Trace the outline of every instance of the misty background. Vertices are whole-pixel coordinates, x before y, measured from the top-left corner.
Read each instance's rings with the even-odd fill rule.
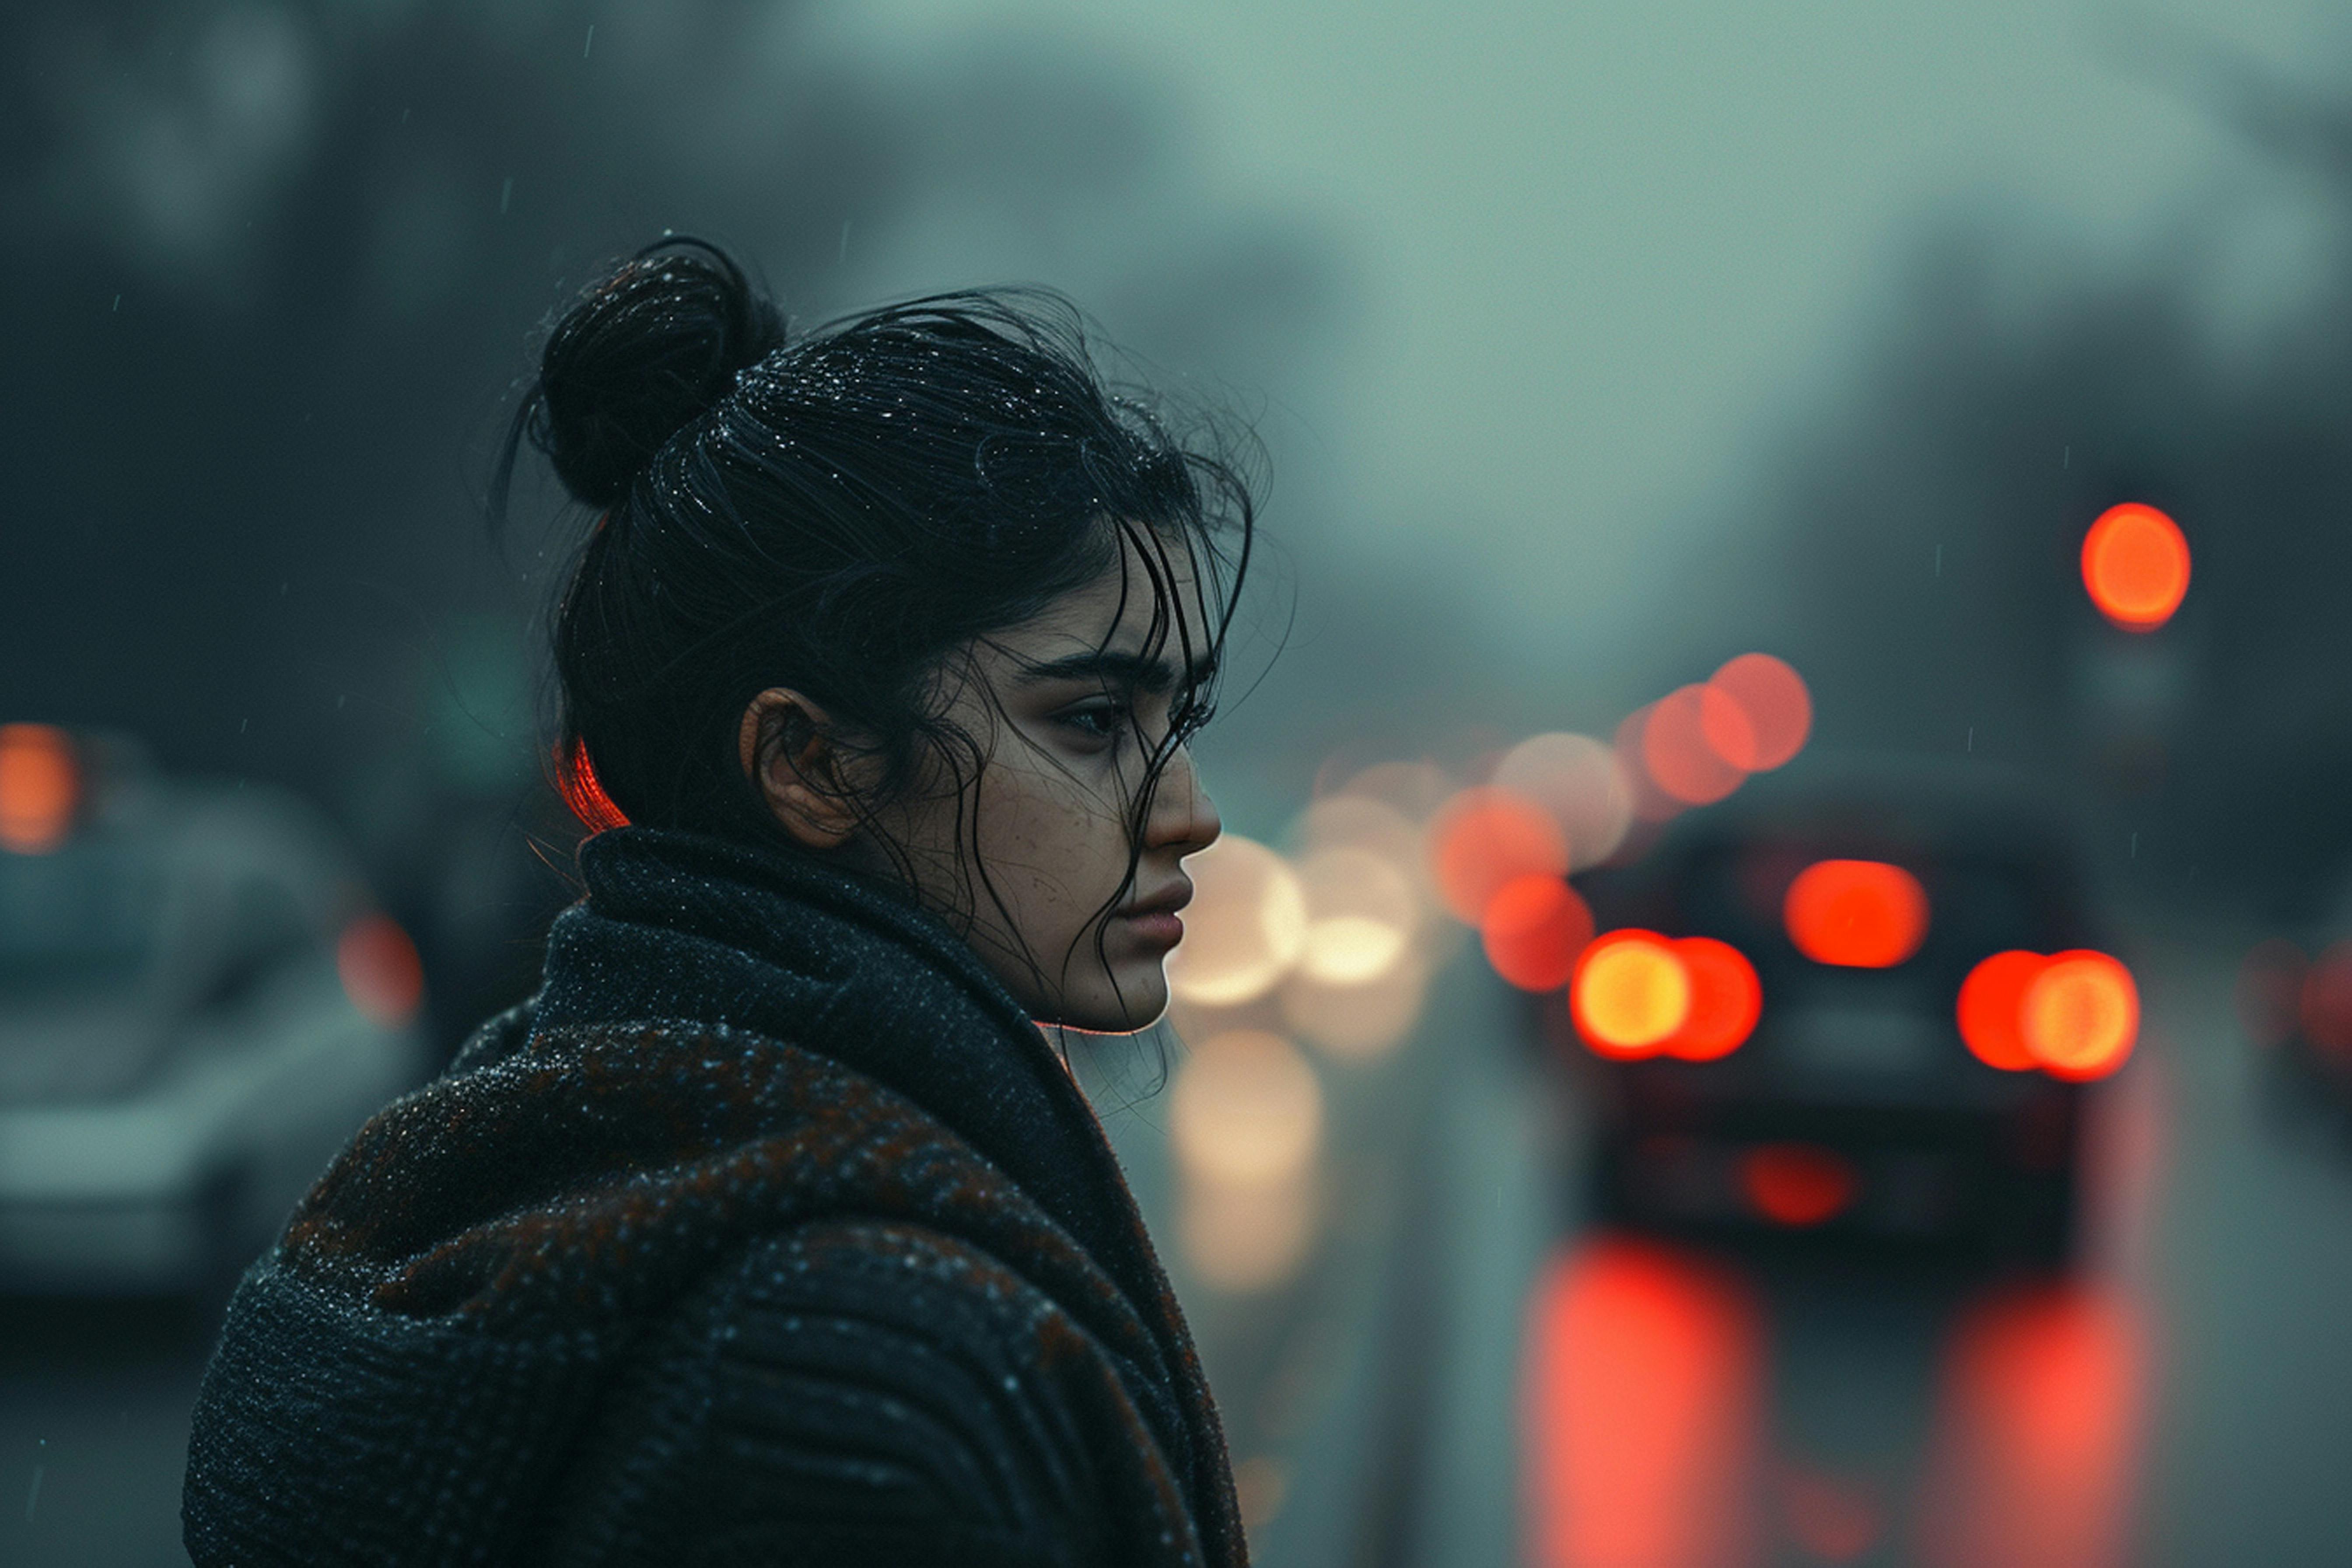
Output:
[[[10,9],[0,35],[0,328],[8,345],[0,705],[11,715],[130,730],[169,768],[291,784],[347,824],[390,898],[447,958],[543,916],[569,826],[543,795],[541,615],[581,523],[545,494],[497,540],[479,505],[497,437],[545,321],[604,264],[671,228],[724,240],[757,262],[799,322],[940,287],[1030,279],[1066,289],[1163,391],[1241,414],[1267,447],[1266,558],[1227,716],[1203,749],[1229,821],[1272,833],[1332,758],[1469,754],[1535,728],[1607,729],[1635,704],[1751,647],[1789,657],[1813,684],[1821,743],[2017,763],[2077,795],[2132,890],[2288,912],[2326,902],[2352,839],[2347,510],[2352,416],[2352,27],[2320,5],[1644,6],[1081,5],[1059,0],[147,4]],[[2172,510],[2196,550],[2197,584],[2162,646],[2105,628],[2080,594],[2073,556],[2088,519],[2123,498]],[[460,1011],[528,977],[520,958],[450,993]]]

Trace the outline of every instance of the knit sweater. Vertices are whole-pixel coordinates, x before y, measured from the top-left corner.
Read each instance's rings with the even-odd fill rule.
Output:
[[[184,1500],[184,1539],[197,1568],[338,1564],[1244,1564],[1223,1439],[1184,1325],[1100,1127],[1035,1025],[950,930],[885,889],[787,855],[632,826],[583,847],[587,897],[556,921],[539,995],[482,1029],[442,1078],[390,1106],[361,1130],[238,1286],[195,1410]]]

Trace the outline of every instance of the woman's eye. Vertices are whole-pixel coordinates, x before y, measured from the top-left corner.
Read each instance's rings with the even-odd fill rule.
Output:
[[[1066,710],[1059,716],[1060,721],[1074,728],[1092,739],[1106,740],[1114,738],[1130,723],[1129,710],[1124,705],[1113,703],[1099,703]]]

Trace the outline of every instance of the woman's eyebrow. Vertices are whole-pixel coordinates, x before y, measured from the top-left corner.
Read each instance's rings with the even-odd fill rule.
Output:
[[[1024,665],[1018,675],[1020,684],[1030,685],[1066,680],[1130,688],[1154,693],[1170,690],[1178,683],[1175,666],[1166,659],[1148,658],[1140,654],[1088,649],[1056,659]],[[1187,684],[1195,688],[1207,684],[1215,672],[1216,658],[1213,653],[1192,667]]]

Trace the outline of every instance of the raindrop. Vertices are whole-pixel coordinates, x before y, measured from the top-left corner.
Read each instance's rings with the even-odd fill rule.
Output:
[[[119,293],[113,297],[112,311],[119,312],[122,296]]]
[[[509,212],[514,184],[513,178],[509,176],[504,180],[499,203],[499,212],[503,216]]]
[[[583,43],[583,59],[589,58],[590,51],[593,47],[594,25],[591,24],[587,27],[586,37]]]

